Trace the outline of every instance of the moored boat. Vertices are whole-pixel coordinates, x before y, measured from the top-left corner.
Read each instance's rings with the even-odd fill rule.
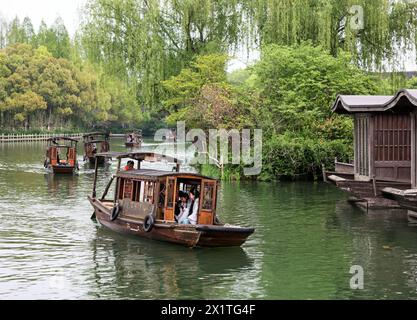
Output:
[[[136,152],[134,153],[113,153],[97,154],[97,156],[110,156],[118,159],[117,173],[110,180],[103,194],[99,199],[96,195],[97,171],[97,164],[94,182],[93,193],[89,200],[94,209],[94,216],[102,225],[114,231],[127,234],[194,247],[241,246],[256,229],[248,228],[221,223],[216,213],[218,180],[197,174],[186,172],[179,172],[180,164],[179,159],[148,152]],[[194,189],[201,195],[193,204],[198,204],[196,224],[181,224],[176,221],[179,195]],[[176,164],[176,172],[147,169],[141,169],[141,161],[161,161],[162,159]],[[123,159],[131,159],[128,161],[137,161],[137,169],[127,170],[121,170],[121,163]],[[107,193],[115,180],[115,194],[112,199],[106,199]]]
[[[403,209],[407,209],[408,217],[410,221],[417,222],[417,189],[412,189],[402,190],[395,188],[387,187],[382,190],[383,197],[396,201]]]
[[[78,170],[78,163],[76,154],[77,150],[77,146],[78,140],[66,137],[61,137],[48,138],[48,144],[44,163],[44,167],[55,174],[72,174]]]

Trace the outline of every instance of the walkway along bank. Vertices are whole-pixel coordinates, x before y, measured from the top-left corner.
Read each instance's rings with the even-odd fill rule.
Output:
[[[354,196],[350,199],[369,208],[400,208],[398,202],[384,196],[382,190],[386,187],[403,190],[417,187],[417,134],[416,130],[417,124],[417,90],[409,90],[403,89],[393,96],[353,96],[339,95],[332,108],[333,113],[353,115],[354,121],[354,160],[352,164],[340,163],[336,162],[334,171],[323,171],[325,181],[331,182],[341,189],[349,192]]]

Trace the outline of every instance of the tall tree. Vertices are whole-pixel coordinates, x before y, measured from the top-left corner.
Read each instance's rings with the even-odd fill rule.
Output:
[[[54,42],[54,48],[50,48],[54,56],[60,58],[69,58],[71,49],[70,38],[67,30],[65,26],[64,22],[60,16],[55,21],[51,28],[50,32],[54,39],[53,44]]]
[[[7,45],[10,45],[18,43],[24,43],[25,41],[24,33],[22,28],[20,22],[19,18],[16,16],[9,24],[7,34]]]
[[[22,27],[21,25],[23,37],[23,42],[30,44],[34,44],[35,38],[35,33],[33,25],[29,17],[25,17],[22,23]]]
[[[119,76],[136,85],[138,95],[144,108],[157,105],[160,100],[162,91],[161,82],[173,75],[178,74],[183,67],[188,65],[194,56],[202,53],[219,52],[224,52],[238,44],[238,40],[242,33],[241,23],[242,15],[241,7],[238,0],[189,0],[185,1],[171,0],[166,1],[152,0],[92,0],[88,3],[86,21],[83,28],[84,33],[83,44],[91,61],[103,63],[109,72]]]
[[[7,22],[5,18],[0,14],[0,49],[5,47],[7,44]]]
[[[394,66],[398,60],[403,58],[401,54],[412,46],[416,44],[417,21],[415,17],[417,13],[417,2],[405,0],[390,1],[386,0],[251,0],[245,2],[252,29],[252,35],[260,40],[261,45],[271,44],[290,45],[299,44],[303,41],[310,41],[315,45],[320,45],[328,50],[333,56],[337,56],[340,50],[349,51],[352,55],[354,60],[358,65],[370,69],[380,69],[384,66]]]

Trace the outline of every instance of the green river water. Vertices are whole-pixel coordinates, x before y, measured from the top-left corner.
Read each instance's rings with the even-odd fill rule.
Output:
[[[79,147],[80,173],[74,176],[54,176],[45,172],[43,161],[46,143],[0,144],[0,299],[257,299],[417,299],[417,227],[408,222],[403,212],[364,212],[346,202],[347,195],[329,184],[308,182],[282,182],[266,183],[244,182],[223,182],[219,191],[219,210],[221,219],[228,223],[255,227],[256,231],[241,248],[197,248],[191,249],[176,245],[121,235],[109,231],[90,220],[92,209],[86,197],[91,193],[94,170],[82,162],[82,153]],[[364,268],[364,290],[352,290],[349,285],[352,275],[348,272],[354,264]],[[110,166],[101,169],[98,181],[99,195],[117,165],[114,161]],[[112,150],[125,150],[122,140],[114,139],[111,144]]]

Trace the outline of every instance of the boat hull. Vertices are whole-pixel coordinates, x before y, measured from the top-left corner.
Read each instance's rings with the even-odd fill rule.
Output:
[[[149,239],[168,242],[183,245],[189,247],[222,247],[241,246],[254,231],[254,228],[229,227],[225,226],[181,225],[174,223],[168,223],[156,222],[151,231],[146,232],[143,227],[143,221],[139,219],[130,219],[122,215],[112,222],[110,216],[110,209],[105,206],[98,200],[89,197],[90,202],[94,208],[96,217],[100,224],[109,229],[118,233],[129,234]]]
[[[141,144],[139,143],[132,143],[126,142],[125,145],[127,147],[131,147],[131,148],[135,147],[137,148],[141,147]]]
[[[108,158],[99,156],[95,157],[88,157],[88,162],[92,165],[94,165],[96,161],[97,158],[97,162],[100,166],[101,165],[105,164],[108,160]]]
[[[58,166],[50,166],[49,169],[55,174],[72,174],[75,172],[76,168],[73,166],[60,166],[56,165]]]
[[[393,188],[384,188],[382,191],[383,195],[385,198],[393,200],[397,202],[402,208],[416,212],[417,212],[417,194],[413,194],[415,195],[405,193],[406,190],[404,190]]]

